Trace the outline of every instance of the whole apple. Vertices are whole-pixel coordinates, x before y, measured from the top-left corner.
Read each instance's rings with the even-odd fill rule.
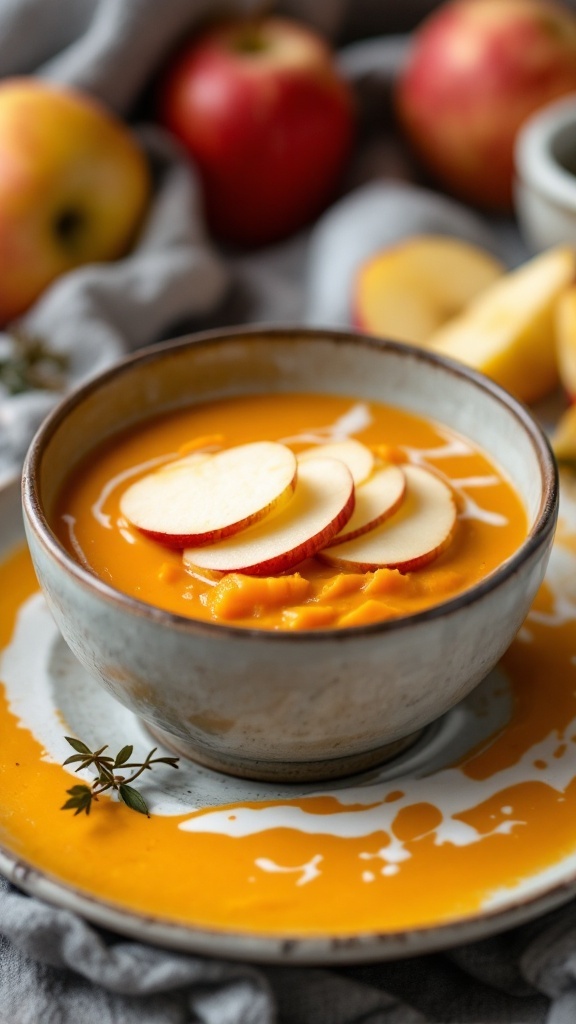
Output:
[[[85,95],[31,78],[6,79],[0,86],[0,321],[2,325],[21,315],[53,280],[65,272],[87,262],[112,260],[126,253],[149,201],[150,182],[147,162],[127,127],[97,102]]]
[[[416,31],[406,65],[397,81],[396,98],[400,125],[425,166],[448,191],[473,204],[496,210],[512,207],[513,141],[520,125],[533,111],[562,94],[576,90],[576,14],[565,6],[544,0],[456,0],[441,6]]]
[[[310,221],[332,198],[350,152],[353,137],[354,111],[350,90],[338,74],[329,48],[318,35],[296,22],[271,16],[256,22],[230,21],[216,25],[190,41],[170,65],[159,86],[159,118],[182,142],[198,168],[203,184],[207,221],[218,237],[243,245],[260,245],[285,237]]]

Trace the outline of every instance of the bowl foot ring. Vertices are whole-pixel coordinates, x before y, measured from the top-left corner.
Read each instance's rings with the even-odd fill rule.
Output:
[[[285,762],[278,760],[254,759],[250,760],[200,749],[183,739],[148,723],[143,723],[148,732],[159,742],[173,752],[212,770],[240,778],[266,782],[291,783],[318,782],[347,777],[378,767],[396,758],[419,740],[426,729],[421,729],[393,742],[365,752],[322,760]]]

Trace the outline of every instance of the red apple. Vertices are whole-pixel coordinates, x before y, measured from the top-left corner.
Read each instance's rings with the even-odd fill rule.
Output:
[[[172,63],[159,86],[159,117],[163,124],[180,139],[197,166],[203,182],[207,219],[213,231],[221,238],[243,245],[263,245],[290,234],[314,218],[333,196],[349,154],[353,136],[353,105],[349,88],[336,71],[331,52],[323,40],[306,27],[285,19],[270,17],[254,22],[236,20],[219,24],[192,39]]]
[[[122,256],[131,244],[146,209],[150,192],[150,177],[146,159],[128,128],[100,103],[80,93],[31,78],[5,79],[0,85],[0,321],[1,325],[21,315],[53,280],[66,271],[89,262],[110,260]]]
[[[398,78],[396,96],[400,123],[424,165],[446,189],[468,202],[493,209],[509,209],[512,201],[513,145],[518,128],[528,115],[551,100],[576,89],[576,14],[566,6],[547,0],[457,0],[442,5],[417,29],[405,68]]]

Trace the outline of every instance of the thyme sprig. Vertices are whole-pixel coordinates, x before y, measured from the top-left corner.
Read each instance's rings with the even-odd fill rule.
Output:
[[[32,389],[38,389],[58,392],[64,390],[66,383],[66,373],[69,369],[70,360],[67,354],[54,351],[44,339],[30,333],[22,327],[13,325],[7,333],[11,343],[8,353],[0,355],[0,382],[11,395],[19,394]]]
[[[104,792],[111,790],[130,808],[149,817],[149,809],[140,792],[131,785],[139,776],[156,764],[162,763],[178,769],[178,757],[164,756],[154,757],[157,748],[153,748],[147,755],[143,762],[130,762],[134,746],[126,744],[114,757],[104,753],[108,748],[107,744],[92,752],[85,743],[77,738],[66,736],[65,739],[76,752],[63,762],[64,766],[78,762],[76,772],[89,768],[96,770],[96,777],[92,785],[78,784],[67,790],[69,797],[61,809],[74,810],[75,815],[82,813],[89,814],[93,803]],[[127,778],[125,774],[118,774],[118,768],[124,772],[135,769]]]

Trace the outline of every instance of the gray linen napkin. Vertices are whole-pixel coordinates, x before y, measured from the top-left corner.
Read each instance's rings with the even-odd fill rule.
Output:
[[[435,1021],[444,1024],[572,1024],[576,1019],[576,911],[573,904],[515,931],[442,954],[385,964],[334,970],[253,967],[171,952],[107,934],[68,911],[52,907],[0,880],[0,1024],[273,1024],[416,1024]],[[344,322],[341,298],[349,285],[351,267],[328,263],[328,249],[349,244],[351,224],[356,223],[356,251],[361,254],[413,230],[444,230],[488,245],[512,263],[518,258],[517,242],[506,225],[486,225],[465,209],[410,185],[411,168],[394,144],[369,141],[359,153],[346,188],[350,194],[321,218],[313,230],[265,252],[248,255],[218,252],[204,233],[196,181],[189,163],[161,131],[144,127],[140,136],[157,172],[157,184],[149,217],[134,252],[120,263],[83,268],[59,280],[24,318],[26,328],[45,335],[56,349],[71,355],[70,387],[117,359],[123,352],[174,333],[179,326],[253,320]],[[213,0],[13,0],[0,0],[0,76],[31,72],[89,90],[127,116],[139,94],[171,45],[218,3]],[[282,9],[311,21],[334,38],[406,29],[433,5],[433,0],[415,0],[377,5],[370,0],[322,0],[312,5],[303,0],[286,0]],[[366,113],[377,107],[405,52],[405,40],[385,38],[354,44],[341,52],[341,67],[354,83]],[[45,391],[7,398],[0,393],[0,478],[18,468],[30,437],[55,400]],[[338,305],[329,305],[330,290],[321,274],[338,274]],[[376,227],[367,242],[355,216],[360,214]],[[227,8],[248,11],[256,0],[234,0]],[[0,335],[0,358],[11,342]]]

